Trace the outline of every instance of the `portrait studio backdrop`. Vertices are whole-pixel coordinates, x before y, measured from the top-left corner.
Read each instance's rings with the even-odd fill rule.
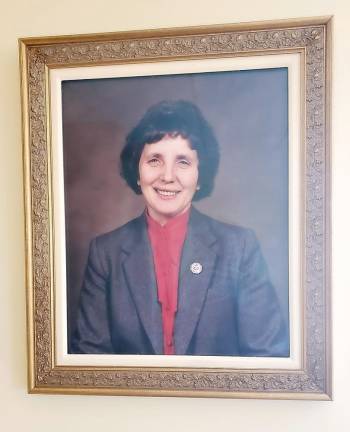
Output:
[[[283,67],[269,69],[140,77],[64,81],[62,87],[62,112],[65,197],[68,322],[69,340],[73,332],[79,300],[79,295],[90,241],[96,236],[120,226],[144,211],[144,200],[129,189],[119,174],[119,156],[127,135],[150,106],[160,101],[184,99],[194,102],[198,106],[213,128],[220,145],[221,159],[214,190],[211,196],[194,204],[198,209],[220,221],[252,228],[256,233],[269,268],[270,276],[278,294],[286,321],[288,323],[288,69]]]

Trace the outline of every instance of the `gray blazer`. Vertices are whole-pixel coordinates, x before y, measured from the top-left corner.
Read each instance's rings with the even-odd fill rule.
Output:
[[[289,338],[288,327],[283,319],[279,303],[274,289],[269,280],[267,269],[254,233],[248,229],[219,222],[192,208],[182,255],[179,279],[178,308],[175,323],[174,340],[176,354],[202,355],[255,356],[289,357]],[[148,236],[145,214],[119,228],[92,240],[81,294],[76,331],[69,352],[78,353],[155,354],[163,354],[163,348],[161,308],[157,298],[157,290],[152,253]],[[203,270],[199,273],[192,273],[191,263],[200,263]]]

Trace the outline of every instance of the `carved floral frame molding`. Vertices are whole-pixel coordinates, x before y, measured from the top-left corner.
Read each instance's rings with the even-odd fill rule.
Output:
[[[176,396],[299,399],[331,399],[330,318],[330,66],[331,17],[306,19],[214,26],[87,35],[21,39],[19,43],[22,78],[22,88],[26,229],[28,362],[28,385],[30,393],[72,393]],[[136,62],[251,55],[288,51],[303,52],[305,77],[304,84],[304,164],[302,181],[304,192],[303,297],[304,302],[303,321],[303,360],[301,370],[178,369],[174,368],[116,367],[57,367],[54,362],[53,256],[52,239],[53,220],[50,184],[51,173],[48,107],[48,70],[57,67],[71,67]]]

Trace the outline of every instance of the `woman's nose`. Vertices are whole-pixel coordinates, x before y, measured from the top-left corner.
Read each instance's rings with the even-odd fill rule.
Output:
[[[161,179],[165,182],[173,182],[175,178],[175,172],[174,165],[170,163],[168,163],[163,165],[163,170],[161,175]]]

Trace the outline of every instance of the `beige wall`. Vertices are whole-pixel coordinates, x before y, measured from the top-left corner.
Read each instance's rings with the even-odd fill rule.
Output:
[[[350,8],[348,0],[293,0],[286,2],[279,0],[253,0],[249,2],[229,0],[180,0],[174,1],[166,0],[130,1],[114,0],[100,0],[93,2],[86,0],[0,0],[0,122],[2,158],[0,164],[1,211],[0,216],[0,271],[1,277],[0,300],[0,332],[2,339],[0,351],[0,428],[4,431],[57,431],[84,430],[84,432],[109,429],[126,431],[147,430],[159,431],[192,430],[213,431],[229,430],[244,431],[312,431],[350,431],[350,315],[349,311],[350,295],[349,254],[347,245],[350,241],[349,220],[349,182],[350,130],[349,109],[347,103],[350,99],[348,80],[350,76]],[[99,397],[27,395],[26,390],[26,354],[24,276],[24,251],[20,107],[17,37],[97,32],[192,25],[312,16],[334,14],[333,135],[334,277],[334,402],[234,400],[165,398]]]

